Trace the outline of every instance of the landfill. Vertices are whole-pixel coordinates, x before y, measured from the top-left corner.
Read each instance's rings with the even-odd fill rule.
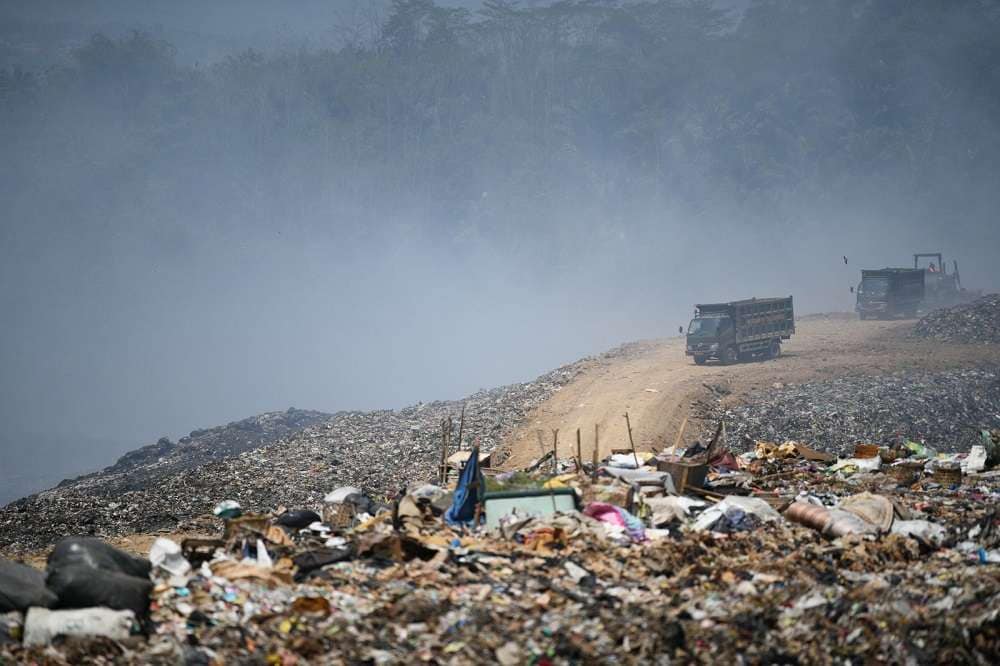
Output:
[[[477,440],[483,450],[503,454],[497,447],[529,411],[574,378],[589,358],[555,369],[529,382],[480,391],[463,400],[423,403],[397,410],[327,414],[294,409],[270,413],[211,429],[195,431],[175,444],[166,439],[128,454],[106,470],[61,483],[55,488],[14,502],[0,509],[0,552],[23,552],[46,547],[68,534],[89,534],[108,537],[165,530],[195,530],[222,498],[238,502],[246,511],[265,511],[277,506],[319,506],[331,484],[359,486],[373,497],[389,497],[408,484],[434,478],[440,460],[442,425],[445,420],[455,449],[460,439],[467,448]],[[595,358],[613,358],[627,353],[625,345]]]
[[[930,338],[945,342],[960,343],[1000,343],[1000,294],[991,294],[971,302],[931,311],[915,325],[914,334],[919,337]]]
[[[759,389],[742,398],[737,405],[726,404],[724,397],[699,402],[695,409],[705,425],[701,436],[707,439],[721,418],[727,422],[727,445],[737,453],[752,450],[758,442],[807,442],[819,450],[836,454],[849,454],[857,442],[898,447],[910,440],[922,442],[940,452],[967,451],[978,439],[978,424],[994,424],[1000,421],[1000,367],[936,371],[909,369],[887,374],[846,376],[831,380],[782,384]]]
[[[719,442],[659,451],[637,470],[562,458],[548,471],[484,471],[475,448],[454,484],[406,486],[387,504],[358,500],[360,487],[327,487],[318,510],[274,506],[262,514],[228,508],[225,517],[207,516],[204,535],[176,540],[160,536],[142,559],[116,550],[98,539],[64,539],[51,551],[44,580],[49,589],[62,570],[83,566],[114,591],[54,589],[47,608],[32,606],[31,598],[48,598],[37,590],[0,618],[0,661],[50,663],[475,664],[672,663],[996,663],[1000,653],[1000,506],[999,430],[982,429],[978,434],[986,463],[982,470],[960,469],[969,452],[945,454],[920,445],[902,449],[861,445],[853,458],[837,458],[800,443],[757,442],[753,450],[736,456]],[[703,468],[704,480],[676,492],[684,466]],[[144,580],[143,606],[136,609],[133,588],[122,579]],[[905,479],[893,471],[906,465],[916,472]],[[957,472],[942,478],[937,471],[955,463]],[[37,588],[41,576],[22,577]]]

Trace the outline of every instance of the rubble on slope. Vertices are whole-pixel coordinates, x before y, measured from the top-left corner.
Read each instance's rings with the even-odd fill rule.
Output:
[[[967,449],[976,436],[976,427],[1000,425],[1000,368],[986,368],[938,372],[911,370],[876,376],[849,376],[831,380],[796,384],[780,384],[753,392],[738,405],[725,407],[722,398],[699,402],[696,408],[705,421],[706,437],[721,417],[727,421],[728,446],[738,451],[751,450],[754,441],[799,441],[824,451],[842,454],[850,452],[856,443],[899,444],[907,440],[923,441],[938,451],[948,452]]]
[[[175,443],[164,437],[155,444],[139,448],[123,455],[115,464],[97,472],[61,482],[58,487],[83,487],[96,480],[103,484],[107,492],[121,492],[147,487],[166,475],[188,469],[270,444],[299,431],[328,419],[331,415],[315,411],[291,408],[281,412],[271,412],[212,428],[195,430]]]
[[[414,487],[392,507],[375,514],[342,514],[333,498],[323,512],[324,522],[285,531],[275,513],[232,517],[199,540],[155,542],[149,554],[154,584],[147,613],[138,608],[130,637],[123,636],[121,622],[136,610],[112,599],[108,610],[42,611],[21,608],[0,617],[0,661],[78,663],[105,660],[120,663],[499,663],[503,664],[638,663],[993,663],[1000,649],[1000,471],[960,474],[954,483],[942,484],[932,472],[902,484],[886,467],[865,471],[813,460],[815,452],[801,447],[734,457],[709,446],[714,453],[662,452],[641,470],[584,466],[561,459],[557,476],[528,473],[495,477],[477,503],[497,528],[448,526],[441,512],[475,487]],[[678,459],[702,465],[711,458],[708,484],[672,495],[672,481],[629,493],[631,484],[664,477],[660,468]],[[521,512],[490,518],[492,498],[512,499]],[[554,512],[556,492],[573,495],[584,509]],[[1000,433],[981,433],[984,446],[997,446]]]
[[[275,443],[257,448],[231,442],[220,432],[193,432],[190,443],[181,441],[162,458],[142,457],[12,503],[0,511],[0,547],[15,552],[43,547],[65,534],[121,535],[130,533],[182,529],[209,512],[220,497],[233,497],[255,510],[281,505],[316,504],[331,485],[356,485],[377,496],[391,495],[408,483],[427,480],[436,474],[441,454],[442,419],[452,418],[452,445],[457,445],[459,428],[467,445],[477,439],[484,450],[491,450],[537,405],[574,378],[588,358],[545,374],[532,382],[479,391],[463,401],[437,401],[400,409],[369,412],[341,412],[278,438]],[[631,353],[626,345],[599,358]],[[274,421],[271,415],[263,415],[263,430]],[[464,426],[460,417],[465,408]]]
[[[914,334],[919,337],[932,338],[941,341],[959,343],[1000,343],[1000,294],[991,294],[971,302],[931,311],[915,325]]]

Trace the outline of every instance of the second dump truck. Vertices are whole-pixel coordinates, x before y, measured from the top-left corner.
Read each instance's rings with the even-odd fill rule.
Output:
[[[861,270],[862,278],[857,290],[857,311],[861,319],[877,318],[882,319],[900,317],[914,317],[922,303],[925,295],[925,271],[921,269],[893,268],[886,268],[877,270]]]
[[[696,364],[702,365],[710,359],[718,359],[724,364],[731,364],[754,357],[775,358],[781,354],[781,342],[790,338],[795,331],[793,301],[790,296],[783,298],[748,299],[734,302],[696,305],[695,316],[690,323],[687,334],[686,355],[692,356]]]

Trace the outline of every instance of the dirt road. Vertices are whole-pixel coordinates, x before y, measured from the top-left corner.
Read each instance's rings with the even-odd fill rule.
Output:
[[[599,455],[604,456],[614,448],[628,448],[625,412],[629,412],[636,448],[640,451],[658,450],[672,444],[693,402],[711,393],[726,393],[725,401],[736,401],[747,391],[780,383],[800,382],[854,374],[889,372],[907,368],[945,369],[1000,362],[1000,348],[994,345],[948,345],[908,337],[914,322],[860,322],[850,315],[812,316],[797,322],[797,332],[783,347],[782,358],[725,367],[717,365],[696,366],[684,353],[683,337],[633,343],[611,358],[590,360],[588,367],[572,382],[534,410],[507,442],[511,454],[503,466],[507,469],[522,467],[541,455],[537,433],[542,430],[545,446],[551,448],[555,428],[559,431],[560,458],[575,450],[576,430],[581,429],[583,455],[588,461],[593,452],[595,423],[599,429]],[[685,430],[685,441],[690,441],[701,432],[702,424],[691,421]]]

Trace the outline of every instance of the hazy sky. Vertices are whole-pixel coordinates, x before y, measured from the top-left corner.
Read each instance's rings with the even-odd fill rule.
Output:
[[[40,191],[88,202],[86,212],[18,193],[3,205],[0,233],[0,308],[5,314],[0,349],[0,416],[8,462],[0,472],[0,500],[109,463],[126,449],[289,405],[327,411],[397,407],[421,400],[456,398],[482,387],[532,379],[541,372],[632,339],[670,335],[687,322],[694,302],[795,294],[798,313],[850,309],[859,268],[909,264],[911,252],[939,250],[960,261],[968,287],[1000,288],[996,257],[998,225],[959,222],[989,217],[980,209],[947,211],[957,222],[926,223],[928,214],[910,201],[867,195],[847,200],[814,202],[806,195],[774,205],[780,225],[758,225],[738,204],[691,207],[622,200],[621,220],[602,224],[607,213],[568,199],[557,217],[581,221],[581,233],[535,243],[528,233],[517,251],[475,236],[447,238],[411,232],[428,222],[418,208],[402,213],[385,232],[351,241],[323,231],[325,192],[307,189],[297,209],[269,211],[258,219],[219,225],[215,217],[228,203],[210,200],[211,187],[198,181],[218,168],[190,174],[192,199],[135,212],[135,225],[100,232],[77,222],[131,196],[129,192],[87,191],[90,165],[67,166],[65,156],[5,155],[12,169],[36,168]],[[372,3],[313,0],[294,2],[236,1],[36,0],[0,3],[0,66],[25,57],[36,64],[54,62],[95,30],[124,33],[138,25],[176,44],[179,63],[201,62],[263,44],[278,50],[336,43],[343,16],[362,17]],[[67,134],[68,155],[77,137],[102,146],[84,123]],[[114,137],[107,138],[109,157],[113,159]],[[25,224],[40,215],[47,224]]]

